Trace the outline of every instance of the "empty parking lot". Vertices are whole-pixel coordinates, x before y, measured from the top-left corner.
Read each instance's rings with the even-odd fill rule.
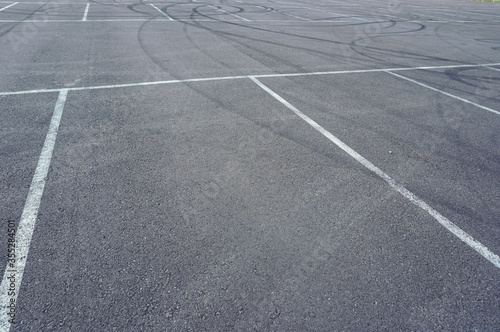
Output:
[[[500,4],[453,0],[425,1],[208,1],[89,2],[66,1],[0,1],[0,57],[1,189],[0,265],[3,270],[0,323],[2,331],[147,330],[458,330],[495,331],[500,324],[500,226]]]

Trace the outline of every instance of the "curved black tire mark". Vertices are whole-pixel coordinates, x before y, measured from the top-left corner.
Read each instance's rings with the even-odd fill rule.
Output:
[[[39,11],[50,2],[47,2],[43,4],[38,8],[33,11],[26,17],[19,22],[13,23],[10,24],[14,24],[13,26],[4,32],[3,31],[0,35],[0,39],[1,38],[5,35],[11,31],[19,25],[25,23],[25,21],[29,19]]]

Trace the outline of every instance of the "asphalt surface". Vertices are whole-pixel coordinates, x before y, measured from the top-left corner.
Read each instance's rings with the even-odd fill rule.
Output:
[[[58,1],[0,1],[0,268],[2,272],[0,331],[27,331],[342,331],[412,330],[497,331],[500,326],[500,171],[500,4],[454,0],[422,1],[211,1],[91,2],[62,0]],[[16,224],[16,266],[8,267],[9,220]],[[13,298],[4,287],[13,273],[16,280]],[[444,217],[462,232],[458,236],[442,225]],[[34,175],[45,166],[48,174]],[[13,300],[15,309],[5,307]]]

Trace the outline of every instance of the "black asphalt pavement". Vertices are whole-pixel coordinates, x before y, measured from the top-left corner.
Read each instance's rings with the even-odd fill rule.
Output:
[[[450,0],[394,1],[265,0],[119,1],[1,1],[0,9],[0,263],[3,279],[0,289],[0,331],[496,331],[500,330],[500,34],[500,3]]]

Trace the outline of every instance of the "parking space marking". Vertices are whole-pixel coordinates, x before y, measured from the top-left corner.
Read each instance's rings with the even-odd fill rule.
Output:
[[[280,11],[276,11],[279,13],[286,16],[292,17],[303,20],[307,21],[312,22],[313,20],[297,16],[290,14],[285,13]]]
[[[298,77],[299,76],[332,75],[339,74],[378,73],[376,72],[425,70],[441,69],[464,68],[474,68],[488,66],[500,66],[500,63],[492,63],[488,64],[451,65],[439,66],[405,67],[399,68],[377,69],[345,70],[339,71],[314,72],[298,73],[272,74],[244,75],[236,76],[216,77],[198,78],[175,80],[156,81],[135,83],[129,83],[110,85],[92,86],[82,87],[66,88],[70,91],[79,91],[105,89],[109,89],[131,87],[146,86],[181,83],[225,80],[240,79],[247,78],[250,76],[258,78]],[[55,88],[53,89],[37,89],[20,91],[0,92],[0,96],[16,95],[59,92],[65,89],[61,88]]]
[[[280,103],[363,166],[383,180],[386,184],[379,182],[384,186],[388,186],[436,220],[442,226],[437,226],[433,220],[425,215],[427,220],[433,227],[439,230],[443,227],[486,259],[496,267],[500,269],[500,257],[440,213],[427,203],[350,147],[334,135],[279,95],[258,79],[267,78],[278,78],[323,75],[376,73],[384,72],[404,80],[482,109],[495,114],[500,115],[498,111],[446,92],[399,74],[396,72],[419,70],[437,70],[451,68],[471,68],[482,67],[497,71],[500,69],[491,66],[500,66],[500,62],[490,64],[467,64],[419,67],[363,69],[287,73],[277,74],[270,71],[266,74],[192,78],[146,82],[74,87],[68,88],[35,89],[22,91],[0,92],[0,96],[19,95],[43,93],[59,93],[52,115],[47,133],[28,192],[19,222],[16,235],[17,253],[16,265],[12,268],[6,267],[0,287],[0,308],[5,311],[13,298],[16,303],[19,294],[37,218],[53,155],[58,132],[68,95],[72,91],[79,91],[151,86],[192,82],[212,82],[228,80],[249,79],[264,91]],[[239,22],[243,26],[253,27],[255,23],[272,22],[301,26],[315,26],[309,22],[320,23],[363,23],[359,22],[326,20],[318,21],[277,11],[279,13],[293,18],[278,20],[251,20],[207,4],[207,6],[231,16],[224,16],[225,22]],[[146,22],[151,18],[123,19],[91,19],[97,7],[95,5],[88,21],[88,15],[90,3],[87,3],[82,18],[80,18],[82,6],[78,9],[73,20],[30,20],[31,23],[67,23],[92,22]],[[176,20],[156,6],[163,5],[150,3],[148,4],[172,22],[195,22],[220,23],[220,21],[204,19],[194,20],[184,19]],[[9,331],[11,327],[8,316],[2,313],[0,320],[0,331]],[[362,21],[370,23],[380,23],[372,21],[369,15],[360,15],[360,17],[339,17],[339,19],[348,19]],[[14,273],[16,297],[8,296],[8,290],[11,282],[8,278]],[[475,21],[428,21],[423,23],[478,23]],[[41,87],[57,87],[57,84],[30,84],[24,88]],[[10,4],[0,9],[0,13],[20,3],[18,2],[0,1]],[[20,23],[26,21],[20,20],[0,20],[0,23]],[[21,2],[23,3],[46,4],[46,2]],[[280,105],[271,98],[270,104]],[[482,259],[477,256],[478,262],[486,264]],[[158,16],[158,21],[168,22]],[[326,11],[325,13],[343,15]],[[455,243],[461,243],[452,237]],[[319,9],[308,8],[312,10],[322,11]],[[7,89],[14,88],[7,84]],[[311,4],[316,2],[302,1]],[[302,15],[308,12],[297,12]],[[34,248],[30,255],[34,256]],[[246,16],[253,17],[246,12]],[[421,21],[406,21],[410,22],[423,22]],[[458,255],[457,260],[463,258]],[[28,273],[25,282],[29,279]],[[483,240],[478,234],[478,239]],[[353,4],[349,6],[360,6]]]
[[[297,7],[299,8],[308,9],[314,11],[318,11],[324,13],[335,15],[339,18],[347,18],[360,20],[366,22],[368,22],[368,20],[359,17],[353,16],[349,16],[352,14],[343,14],[326,10],[318,9],[307,7]],[[384,15],[387,16],[392,16],[390,15]]]
[[[84,21],[79,19],[69,20],[29,20],[30,23],[44,23],[42,24],[51,23],[70,23],[93,22],[143,22],[151,20],[150,18],[143,18],[141,19],[92,19],[90,20],[88,19]],[[23,20],[1,20],[0,18],[0,23],[23,23],[27,21]]]
[[[499,71],[500,71],[500,69],[486,65],[484,67],[492,70]]]
[[[262,20],[252,20],[244,19],[249,23],[279,23],[288,24],[292,23],[295,24],[312,22],[317,24],[326,23],[355,23],[351,20],[359,20],[373,24],[381,23],[378,21],[370,21],[356,17],[338,17],[347,21],[341,21],[334,18],[330,19],[323,19],[313,20],[276,11],[277,12],[283,15],[297,18],[298,20],[278,20],[274,19]],[[444,23],[450,24],[457,23],[484,23],[484,21],[457,21],[415,20],[406,21],[406,23],[417,23],[421,24]],[[149,21],[151,18],[143,18],[139,19],[86,19],[85,22],[140,22]],[[164,15],[171,21],[176,22],[198,22],[221,23],[221,21],[212,19],[174,19],[162,12],[160,12]],[[67,20],[53,19],[55,20],[33,20],[28,21],[34,23],[79,23],[84,21],[79,19]],[[0,23],[22,23],[26,20],[12,20],[0,19]],[[222,22],[240,22],[243,18],[235,20],[227,20]],[[497,22],[492,20],[491,20],[487,22]],[[391,15],[382,15],[386,17]]]
[[[431,15],[436,12],[439,12],[444,14],[445,15],[449,15],[455,17],[458,15],[466,15],[464,16],[471,15],[475,15],[492,16],[497,17],[498,15],[497,14],[493,14],[467,11],[461,11],[445,9],[441,8],[442,9],[434,9],[430,12],[423,11],[423,13],[427,15],[431,12]]]
[[[150,6],[157,10],[159,12],[164,16],[168,18],[170,21],[174,21],[174,19],[160,9],[156,6],[154,4],[150,4]]]
[[[498,115],[500,115],[500,112],[495,110],[468,100],[452,94],[446,92],[417,81],[395,73],[393,73],[389,70],[383,70],[387,73],[400,78],[412,82],[421,86],[440,93],[450,97],[461,101],[475,106]]]
[[[60,91],[60,92],[54,109],[49,128],[35,171],[17,229],[15,236],[15,262],[7,264],[0,287],[0,307],[2,311],[0,315],[0,331],[9,331],[11,324],[6,313],[7,306],[11,303],[15,305],[19,292],[26,263],[32,237],[35,226],[39,208],[47,177],[56,140],[57,134],[68,92],[67,88]],[[14,289],[14,295],[9,289]]]
[[[327,11],[320,9],[313,8],[307,7],[298,7],[298,8],[311,10],[314,11],[318,11],[324,13],[326,13],[338,16],[339,17],[345,17],[346,15],[341,14],[328,11]]]
[[[43,2],[39,1],[22,1],[22,4],[41,4],[46,5],[47,3],[47,1]],[[61,2],[57,1],[57,5],[74,5],[79,3],[71,2]],[[134,3],[132,3],[119,3],[122,5],[130,5]],[[12,1],[0,1],[0,3],[9,3]]]
[[[469,21],[471,20],[465,21],[451,20],[445,21],[441,21],[430,19],[428,20],[416,20],[404,21],[407,23],[417,23],[421,24],[426,23],[424,24],[435,23],[443,23],[447,24],[462,23],[484,23],[484,21]]]
[[[366,22],[370,22],[368,20],[358,17],[350,16],[350,18],[360,20]]]
[[[90,4],[89,2],[86,6],[82,20],[83,21],[87,21],[87,17],[89,9]]]
[[[292,23],[294,24],[312,22],[320,24],[321,23],[354,23],[351,21],[327,20],[314,21],[312,20],[305,21],[305,19],[301,19],[300,21],[292,20],[278,20],[270,19],[268,20],[247,20],[248,23],[279,23],[288,24]],[[139,19],[87,19],[85,22],[141,22],[150,21],[150,18],[143,18]],[[69,20],[63,20],[56,19],[52,20],[29,20],[29,22],[34,23],[80,23],[84,21],[79,19]],[[221,21],[210,19],[170,19],[170,21],[177,22],[200,22],[217,23],[221,23]],[[23,20],[5,20],[0,19],[0,23],[22,23],[27,21]],[[227,20],[222,22],[242,22],[239,18],[238,20]],[[350,19],[347,16],[346,19]],[[378,23],[377,21],[372,23]],[[164,15],[166,14],[162,12]]]
[[[5,10],[19,3],[17,2],[15,2],[2,8],[0,8],[0,12]]]
[[[396,181],[358,153],[306,115],[300,111],[268,87],[261,82],[254,76],[248,77],[266,92],[292,111],[303,120],[323,135],[365,167],[377,175],[408,200],[428,213],[444,227],[462,241],[468,245],[493,264],[500,269],[500,257],[489,250],[489,249],[453,223],[414,194],[401,185]]]
[[[226,11],[219,8],[215,6],[209,5],[208,7],[212,8],[218,11],[220,11],[229,15],[245,21],[250,21],[250,20],[240,16]]]

